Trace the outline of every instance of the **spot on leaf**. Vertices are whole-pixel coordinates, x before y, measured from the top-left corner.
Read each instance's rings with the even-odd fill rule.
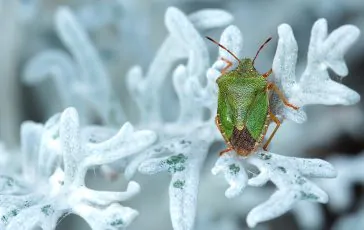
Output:
[[[298,177],[296,181],[297,184],[302,185],[307,182],[306,181],[303,177]]]
[[[50,206],[52,205],[46,205],[41,208],[42,213],[43,213],[47,216],[52,215],[54,213],[54,209]]]
[[[110,223],[111,226],[120,226],[124,225],[124,224],[123,220],[119,218],[120,219],[117,219],[111,222]]]
[[[314,194],[310,193],[306,193],[302,191],[301,190],[301,195],[302,199],[309,200],[317,200],[320,198]]]
[[[240,167],[235,164],[231,164],[230,166],[229,164],[229,169],[231,174],[235,175],[240,171]]]
[[[267,160],[271,159],[272,155],[269,153],[262,153],[262,152],[257,155],[263,160]]]
[[[174,182],[173,185],[174,188],[183,189],[185,184],[185,181],[183,180],[178,180]]]
[[[175,156],[172,156],[165,161],[169,166],[168,168],[168,172],[173,173],[180,172],[184,170],[185,168],[184,164],[188,158],[183,154],[181,153]]]
[[[286,169],[283,167],[280,166],[276,168],[278,169],[284,173],[286,173]]]

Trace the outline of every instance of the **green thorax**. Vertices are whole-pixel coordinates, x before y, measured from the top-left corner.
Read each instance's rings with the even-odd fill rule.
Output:
[[[233,128],[235,127],[241,131],[245,126],[256,141],[261,134],[265,123],[268,110],[268,95],[266,90],[267,80],[259,73],[255,69],[252,64],[252,59],[242,59],[237,68],[224,74],[217,79],[217,83],[219,88],[218,109],[217,113],[220,119],[221,127],[227,138],[230,138]]]

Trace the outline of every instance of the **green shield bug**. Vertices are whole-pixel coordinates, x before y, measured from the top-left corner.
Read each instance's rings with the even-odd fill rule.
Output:
[[[246,157],[253,153],[262,143],[269,125],[272,121],[276,123],[276,127],[262,148],[266,150],[273,137],[280,126],[281,122],[275,115],[270,112],[269,96],[272,90],[276,93],[286,106],[290,107],[297,110],[297,107],[289,103],[284,95],[274,83],[267,81],[267,77],[272,73],[272,69],[262,75],[255,69],[254,64],[255,60],[262,49],[272,38],[267,39],[259,48],[253,60],[248,58],[239,59],[228,49],[211,38],[207,37],[210,40],[226,51],[236,59],[239,63],[236,69],[228,71],[232,64],[229,60],[222,58],[227,65],[221,71],[221,75],[217,78],[216,82],[218,86],[218,103],[217,114],[215,120],[216,124],[222,135],[227,145],[226,149],[220,152],[220,155],[233,150],[239,155]]]

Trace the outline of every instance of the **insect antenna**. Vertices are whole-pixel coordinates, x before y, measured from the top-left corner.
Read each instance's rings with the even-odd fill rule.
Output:
[[[254,67],[254,63],[257,57],[260,52],[264,47],[272,38],[273,37],[269,37],[260,47],[257,52],[253,60],[252,64]]]
[[[207,36],[205,37],[208,39],[219,46],[220,47],[225,50],[230,54],[240,63],[240,62],[239,58],[235,55],[229,50],[224,46],[219,43],[213,39]]]

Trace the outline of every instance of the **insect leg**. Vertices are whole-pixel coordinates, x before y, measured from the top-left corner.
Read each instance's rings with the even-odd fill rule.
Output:
[[[265,77],[263,78],[267,78],[272,72],[272,68],[261,76]]]
[[[228,152],[233,150],[233,148],[231,147],[229,147],[223,150],[219,153],[219,156],[221,156]]]
[[[223,74],[225,74],[230,67],[231,67],[233,63],[230,61],[222,57],[221,60],[222,60],[227,63],[227,66],[222,69],[221,72]]]
[[[281,123],[277,117],[269,111],[269,115],[271,120],[276,123],[276,126],[274,130],[267,141],[263,147],[264,150],[267,151],[267,148],[275,134],[279,127],[280,127]]]
[[[273,90],[279,97],[287,107],[290,107],[296,110],[297,110],[300,108],[288,102],[287,98],[284,95],[274,83],[269,83],[267,87],[267,90]]]

